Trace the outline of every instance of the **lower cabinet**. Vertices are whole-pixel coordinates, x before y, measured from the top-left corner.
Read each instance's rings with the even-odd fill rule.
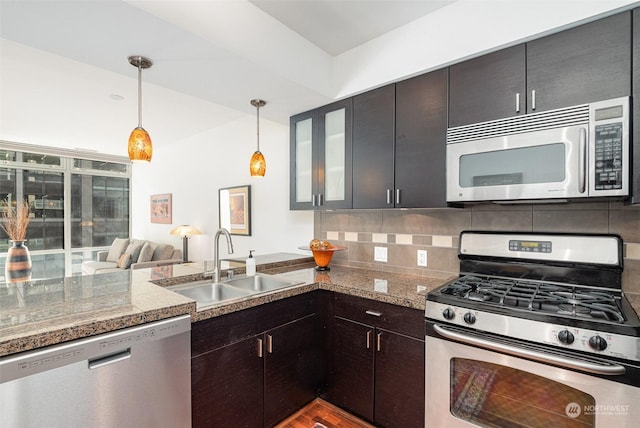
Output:
[[[323,290],[312,292],[192,324],[192,427],[272,427],[318,396],[382,427],[422,427],[424,423],[424,381],[425,375],[424,316],[422,311]]]
[[[368,420],[381,427],[420,427],[424,425],[425,406],[424,395],[425,364],[424,315],[421,311],[350,296],[336,294],[335,313],[333,328],[333,353],[332,368],[327,393],[328,400]]]
[[[324,375],[322,339],[318,316],[315,312],[317,300],[313,295],[303,295],[207,320],[192,325],[192,427],[271,427],[315,398]]]

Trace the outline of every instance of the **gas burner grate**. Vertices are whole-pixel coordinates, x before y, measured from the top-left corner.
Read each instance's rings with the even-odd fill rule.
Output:
[[[468,275],[459,278],[443,289],[440,293],[466,300],[480,302],[503,307],[510,307],[551,314],[557,314],[574,317],[623,323],[625,319],[619,306],[620,296],[614,292],[610,291],[593,289],[567,284],[560,284],[505,278],[483,277]]]

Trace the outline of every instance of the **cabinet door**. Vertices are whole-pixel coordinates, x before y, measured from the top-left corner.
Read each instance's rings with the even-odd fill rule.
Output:
[[[373,408],[374,400],[374,391],[373,387],[374,377],[373,350],[374,328],[369,326],[353,322],[337,317],[334,318],[333,345],[333,371],[329,394],[333,403],[359,416],[372,421],[374,416]]]
[[[441,69],[396,84],[396,127],[395,150],[395,207],[420,208],[446,207],[446,176],[445,172],[446,156],[447,102],[448,90],[447,85],[448,69]]]
[[[353,208],[378,208],[393,207],[394,171],[394,129],[395,85],[390,85],[353,97]]]
[[[349,98],[318,109],[318,161],[317,168],[318,186],[317,207],[323,209],[352,208],[352,99]]]
[[[631,12],[625,12],[567,30],[527,43],[527,97],[528,111],[541,111],[631,95]],[[535,107],[533,103],[532,91],[535,91]]]
[[[290,209],[295,210],[314,209],[315,196],[318,191],[318,180],[317,173],[318,169],[317,158],[317,111],[312,111],[299,114],[290,118]]]
[[[261,427],[263,423],[263,359],[258,356],[258,337],[253,337],[200,355],[192,359],[192,424],[193,428],[204,427],[227,427],[232,420],[234,427]]]
[[[322,343],[317,332],[318,320],[316,315],[312,315],[265,333],[265,426],[270,428],[314,399],[322,381],[323,365]]]
[[[521,44],[469,60],[450,66],[449,127],[453,127],[514,116],[525,112],[525,45]]]
[[[630,144],[632,144],[632,155],[633,157],[631,165],[633,166],[632,171],[631,191],[632,197],[631,201],[634,205],[640,203],[640,8],[633,9],[633,19],[634,23],[633,28],[633,60],[632,64],[633,68],[633,77],[632,86],[633,90],[632,103],[632,119],[635,126],[632,127],[633,137]]]
[[[386,428],[397,427],[424,427],[425,413],[425,341],[382,330],[376,330],[375,377],[375,424]]]

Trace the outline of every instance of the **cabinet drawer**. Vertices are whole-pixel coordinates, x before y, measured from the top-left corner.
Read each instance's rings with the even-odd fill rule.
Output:
[[[209,319],[192,324],[191,339],[192,357],[230,344],[309,315],[317,312],[317,292],[313,292],[287,298],[251,308]]]
[[[425,331],[424,324],[424,313],[419,310],[376,301],[364,298],[337,293],[335,293],[334,312],[335,316],[341,317],[365,324],[424,340]]]

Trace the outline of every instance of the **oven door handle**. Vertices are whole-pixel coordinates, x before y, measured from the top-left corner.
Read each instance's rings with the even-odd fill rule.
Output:
[[[624,366],[614,364],[606,365],[588,362],[555,355],[548,354],[531,350],[527,350],[514,346],[499,343],[448,330],[434,323],[433,329],[440,335],[446,338],[488,349],[516,356],[532,359],[540,362],[558,365],[566,368],[579,370],[602,375],[623,375],[626,371]]]

